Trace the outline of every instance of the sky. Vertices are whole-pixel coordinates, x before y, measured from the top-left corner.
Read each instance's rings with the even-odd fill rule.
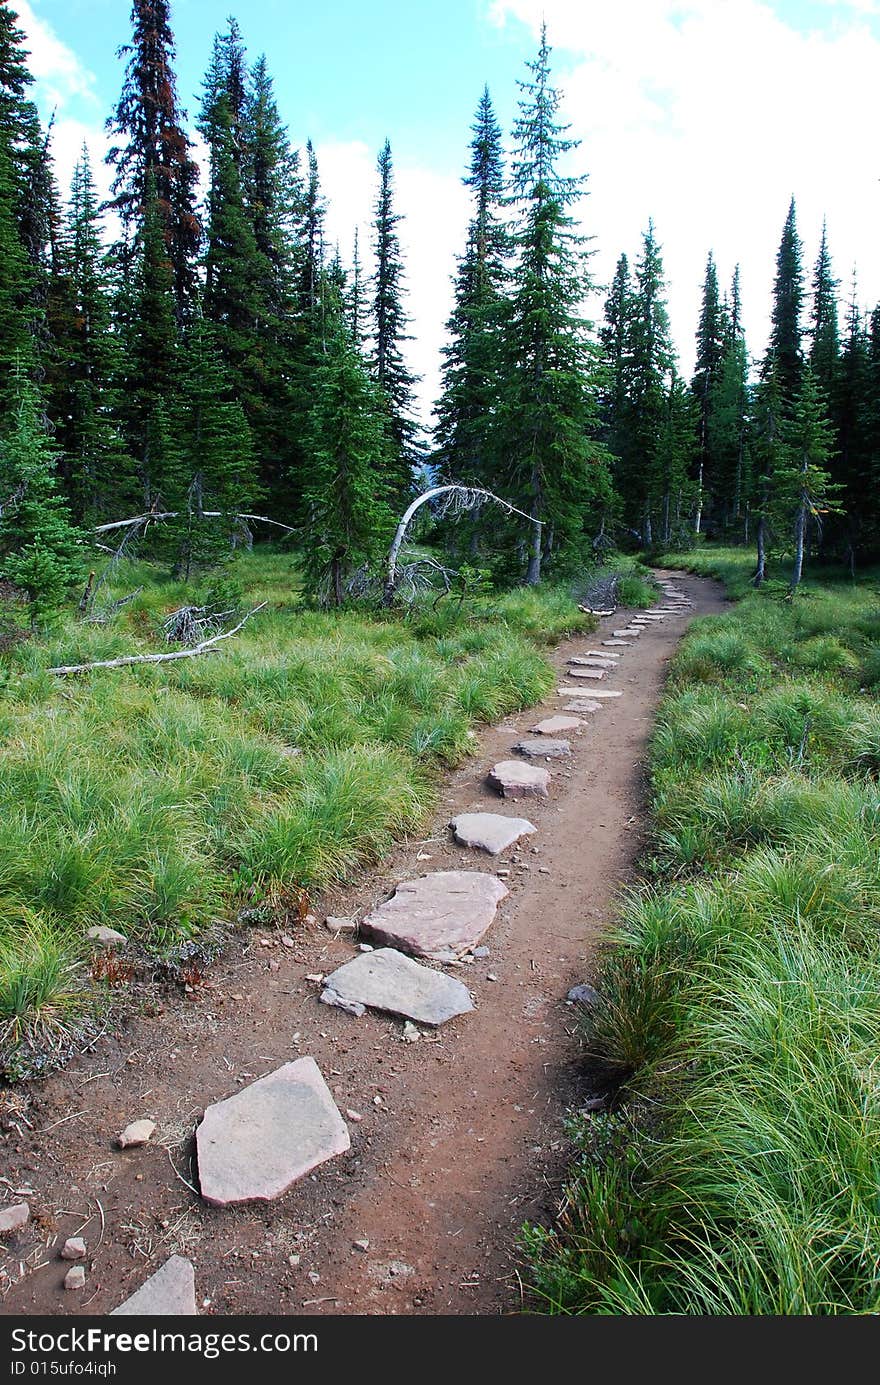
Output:
[[[426,426],[436,394],[456,257],[463,249],[470,204],[462,184],[476,105],[486,84],[507,141],[543,22],[547,25],[553,83],[561,93],[560,117],[578,143],[566,171],[588,175],[577,215],[592,247],[591,272],[597,289],[587,308],[596,325],[620,253],[635,261],[650,218],[663,252],[671,327],[683,375],[690,377],[707,253],[713,251],[723,290],[739,263],[748,348],[758,358],[766,345],[775,257],[790,199],[794,196],[808,284],[824,222],[843,305],[854,299],[868,311],[880,301],[880,172],[874,95],[880,76],[880,0],[445,0],[324,0],[321,5],[263,0],[236,13],[251,60],[265,52],[282,118],[297,149],[311,137],[328,206],[327,239],[349,263],[356,229],[368,264],[378,150],[391,141],[411,338],[406,348],[418,385],[419,411]],[[119,95],[125,65],[116,50],[130,38],[129,0],[10,0],[29,41],[35,98],[44,117],[55,115],[53,146],[59,183],[65,192],[83,139],[91,150],[96,176],[106,184],[104,123]],[[236,11],[235,0],[171,0],[179,99],[193,121],[215,34]]]

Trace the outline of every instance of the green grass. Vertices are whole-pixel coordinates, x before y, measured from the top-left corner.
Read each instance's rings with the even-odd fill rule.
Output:
[[[810,587],[788,603],[775,590],[746,596],[728,616],[695,622],[673,667],[651,748],[654,837],[645,865],[649,879],[626,899],[596,980],[601,998],[583,1032],[587,1062],[610,1086],[611,1110],[569,1121],[575,1156],[561,1218],[553,1228],[527,1227],[523,1235],[536,1311],[557,1313],[743,1315],[877,1314],[880,1306],[880,1105],[876,1098],[880,1016],[880,711],[862,676],[876,654],[877,614],[875,578]],[[668,560],[741,577],[748,563],[735,553],[704,551]]]
[[[302,607],[293,558],[271,553],[240,556],[231,573],[246,610],[265,600],[269,605],[217,652],[160,666],[140,665],[59,679],[48,667],[164,649],[160,623],[170,610],[211,595],[170,581],[145,563],[123,565],[99,597],[108,603],[141,586],[141,593],[104,626],[67,619],[46,638],[28,640],[6,653],[0,684],[0,991],[0,1015],[9,1049],[31,1022],[48,1035],[49,1013],[65,1019],[88,1002],[87,990],[69,988],[69,969],[91,925],[119,928],[142,954],[159,955],[234,918],[242,901],[280,903],[346,878],[423,823],[433,803],[439,771],[464,759],[473,744],[472,726],[538,701],[553,686],[554,674],[542,651],[566,632],[593,627],[563,588],[518,591],[460,606],[451,600],[402,613],[319,613]],[[60,1002],[52,1013],[53,985]]]

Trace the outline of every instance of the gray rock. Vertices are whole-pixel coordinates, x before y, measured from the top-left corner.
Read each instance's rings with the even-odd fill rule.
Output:
[[[599,650],[587,650],[587,657],[600,658],[606,663],[610,663],[611,666],[615,666],[619,663],[620,655],[615,653],[603,653]]]
[[[20,1202],[0,1208],[0,1235],[19,1230],[28,1222],[30,1214],[29,1205],[25,1202]]]
[[[454,960],[473,948],[493,922],[498,904],[508,893],[507,887],[496,876],[481,872],[450,871],[433,873],[398,885],[393,896],[364,919],[361,928],[379,943],[434,960],[444,962]]]
[[[566,661],[567,665],[571,666],[593,668],[600,668],[607,669],[616,667],[616,661],[609,656],[595,655],[586,655],[582,656],[574,656]]]
[[[617,690],[590,688],[588,695],[589,699],[594,699],[605,700],[618,698],[623,695],[621,690]],[[570,696],[577,695],[577,690],[573,688],[563,688],[558,690],[560,695]]]
[[[621,638],[630,639],[639,637],[642,632],[641,628],[629,626],[612,632],[615,639]]]
[[[565,739],[554,739],[547,737],[533,739],[525,739],[517,743],[513,749],[529,758],[562,758],[571,754],[571,742]]]
[[[208,1107],[195,1135],[202,1198],[215,1207],[250,1201],[270,1201],[282,1195],[293,1183],[317,1166],[350,1148],[349,1132],[313,1057],[304,1057],[284,1065],[226,1099]]]
[[[565,704],[564,709],[566,711],[582,713],[594,713],[601,709],[603,703],[590,699],[573,701]]]
[[[493,855],[499,854],[522,837],[536,832],[537,828],[529,820],[488,813],[459,814],[449,823],[458,842],[464,846],[484,850]]]
[[[67,1260],[78,1260],[84,1258],[87,1253],[87,1249],[85,1241],[82,1237],[73,1237],[66,1240],[61,1251],[61,1258]]]
[[[359,1018],[365,1013],[366,1007],[361,1003],[349,1000],[331,989],[325,987],[319,998],[322,1003],[339,1008]]]
[[[566,996],[569,1001],[577,1002],[586,1006],[594,1006],[599,1002],[600,998],[599,993],[592,987],[586,984],[580,984],[571,988]]]
[[[505,797],[541,797],[545,798],[549,796],[550,772],[540,767],[527,765],[519,761],[501,761],[493,767],[488,776],[489,782]]]
[[[64,1278],[64,1286],[65,1290],[80,1290],[85,1286],[86,1276],[85,1268],[81,1265],[75,1265],[70,1268]]]
[[[478,946],[473,949],[473,956],[476,958],[483,958],[489,956],[491,951],[487,946]]]
[[[381,948],[347,962],[326,978],[323,1001],[329,989],[347,1006],[353,1003],[401,1016],[419,1023],[437,1026],[456,1016],[474,1009],[471,994],[461,982],[431,968],[421,965],[393,948]]]
[[[121,947],[126,945],[128,940],[125,935],[109,927],[101,925],[88,928],[86,934],[87,938],[98,943],[105,948]]]
[[[606,670],[586,667],[572,667],[566,671],[565,676],[570,678],[600,681],[604,679],[606,675]]]
[[[529,729],[534,734],[552,736],[565,731],[576,730],[586,725],[584,721],[576,717],[558,716],[552,716],[541,721]]]
[[[189,1259],[173,1254],[138,1290],[112,1311],[110,1315],[150,1316],[197,1315],[195,1296],[194,1267]]]
[[[325,926],[328,930],[336,932],[345,931],[355,931],[357,928],[357,922],[353,918],[337,916],[327,916],[324,921]]]
[[[148,1119],[139,1119],[129,1124],[117,1138],[117,1143],[121,1149],[140,1147],[148,1143],[156,1128],[155,1122]]]
[[[602,641],[603,646],[622,648],[631,648],[633,643],[629,640],[621,639],[609,639]]]

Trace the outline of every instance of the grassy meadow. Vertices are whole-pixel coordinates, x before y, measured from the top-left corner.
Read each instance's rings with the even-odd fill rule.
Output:
[[[642,883],[625,899],[595,982],[601,999],[584,1020],[585,1060],[610,1090],[608,1109],[569,1119],[575,1155],[563,1212],[555,1228],[528,1227],[523,1238],[538,1312],[585,1314],[795,1315],[880,1312],[880,739],[880,582],[876,573],[861,580],[813,580],[788,601],[781,583],[749,594],[750,554],[707,549],[667,561],[723,578],[742,600],[725,615],[695,621],[674,662],[651,748],[652,835]]]
[[[184,588],[145,563],[124,564],[95,602],[103,608],[141,589],[103,625],[68,616],[49,635],[15,644],[3,654],[0,675],[0,1072],[26,1071],[29,1055],[55,1055],[103,995],[89,968],[86,931],[99,924],[122,931],[140,956],[163,958],[203,945],[246,907],[254,918],[283,917],[310,893],[346,877],[421,825],[433,804],[439,771],[464,759],[472,745],[472,726],[541,700],[555,679],[543,650],[569,631],[593,627],[563,587],[522,590],[460,603],[454,598],[392,615],[308,611],[298,597],[295,561],[288,554],[243,554],[226,573],[222,590]],[[139,665],[58,678],[48,667],[181,647],[166,643],[161,626],[169,611],[216,597],[243,610],[268,602],[237,635],[211,653],[162,665]]]

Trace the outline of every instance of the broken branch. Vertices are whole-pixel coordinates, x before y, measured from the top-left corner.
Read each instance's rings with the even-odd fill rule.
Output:
[[[157,664],[196,656],[207,651],[222,641],[230,638],[236,634],[252,616],[269,604],[264,601],[247,613],[233,629],[213,636],[188,649],[156,654],[122,656],[118,658],[83,664],[52,667],[47,672],[61,676],[70,675],[101,668],[112,668],[140,664]]]

